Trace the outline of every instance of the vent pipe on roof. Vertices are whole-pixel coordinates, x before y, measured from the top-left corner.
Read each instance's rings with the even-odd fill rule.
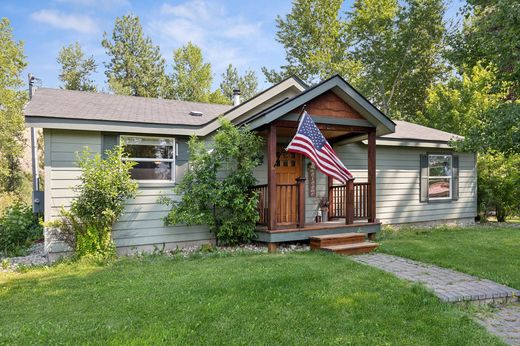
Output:
[[[233,89],[233,96],[232,100],[233,102],[233,106],[238,106],[240,103],[240,95],[241,93],[239,89],[238,88],[234,88],[236,89]]]

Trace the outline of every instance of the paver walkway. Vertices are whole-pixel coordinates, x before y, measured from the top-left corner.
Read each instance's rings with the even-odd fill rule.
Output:
[[[502,302],[507,301],[515,301],[520,294],[520,291],[485,279],[481,279],[470,275],[432,265],[419,262],[395,256],[378,253],[351,257],[356,261],[375,267],[394,274],[400,278],[415,282],[419,282],[423,284],[433,291],[441,300],[449,302],[474,301],[489,302],[498,301]]]
[[[484,314],[477,316],[477,321],[486,328],[489,332],[499,336],[502,340],[510,345],[520,345],[520,304],[511,304],[511,305],[499,307],[495,312],[488,314]]]
[[[479,278],[452,270],[395,256],[377,253],[350,257],[356,261],[394,274],[398,277],[409,281],[420,282],[430,289],[442,300],[448,302],[475,301],[482,303],[501,302],[515,302],[520,295],[520,291],[488,280]],[[514,303],[506,305],[499,306],[495,312],[478,315],[476,320],[491,333],[496,335],[510,345],[520,345],[520,304]]]

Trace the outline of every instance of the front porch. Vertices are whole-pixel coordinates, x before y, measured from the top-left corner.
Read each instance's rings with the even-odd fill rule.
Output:
[[[376,217],[376,137],[394,132],[396,125],[344,80],[336,75],[292,97],[286,98],[239,124],[246,124],[264,138],[266,144],[263,164],[256,173],[259,185],[252,188],[259,196],[258,210],[260,217],[257,227],[258,240],[275,246],[277,242],[306,240],[314,236],[359,232],[372,236],[380,231],[380,224]],[[318,171],[312,162],[301,155],[284,150],[296,133],[303,107],[306,110],[320,131],[336,152],[345,144],[363,141],[367,146],[366,166],[356,168],[354,173],[349,165],[349,156],[337,155],[356,178],[342,185]],[[355,162],[364,161],[364,158],[355,157]],[[321,212],[319,206],[329,206]]]
[[[315,122],[332,146],[340,139],[359,137],[368,139],[367,174],[367,181],[359,182],[352,180],[341,186],[331,178],[325,176],[320,172],[309,173],[313,163],[305,163],[306,159],[301,155],[284,152],[285,147],[296,131],[298,125],[297,121],[275,121],[258,133],[266,138],[267,183],[258,185],[253,188],[259,195],[258,211],[260,216],[257,227],[258,241],[274,244],[281,242],[307,240],[313,236],[358,232],[367,234],[371,239],[380,229],[380,224],[376,219],[376,153],[376,128],[355,126],[325,124],[320,122],[317,116]],[[326,179],[326,188],[316,192],[316,174]],[[325,201],[328,207],[319,218],[320,209],[317,201]]]

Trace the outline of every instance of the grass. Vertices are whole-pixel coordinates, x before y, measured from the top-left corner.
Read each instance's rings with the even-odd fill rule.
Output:
[[[379,251],[434,264],[468,273],[480,277],[489,279],[520,290],[520,227],[493,225],[462,228],[441,228],[425,230],[411,229],[389,233],[382,236]]]
[[[294,253],[282,255],[246,255],[208,258],[182,259],[156,256],[120,259],[109,265],[99,266],[83,262],[33,270],[23,273],[0,274],[0,343],[25,345],[31,344],[282,344],[429,345],[496,345],[501,343],[476,324],[464,310],[441,302],[420,286],[408,283],[375,269],[361,265],[341,256],[318,253]]]

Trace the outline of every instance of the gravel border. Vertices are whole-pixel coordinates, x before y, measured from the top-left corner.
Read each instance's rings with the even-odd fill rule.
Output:
[[[28,251],[28,255],[24,256],[12,257],[0,258],[0,272],[5,272],[14,271],[21,267],[28,266],[39,266],[48,264],[48,257],[44,249],[44,243],[35,243],[29,247]]]

